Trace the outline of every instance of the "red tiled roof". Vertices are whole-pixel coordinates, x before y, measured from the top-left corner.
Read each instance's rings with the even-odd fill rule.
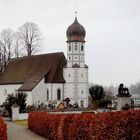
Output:
[[[5,84],[3,85],[10,84],[22,84],[22,85],[19,89],[19,90],[30,91],[38,84],[43,77],[47,77],[46,78],[45,82],[50,83],[64,83],[65,81],[63,77],[63,67],[64,67],[66,63],[66,59],[63,53],[61,52],[59,53],[54,53],[38,55],[22,57],[18,58],[11,59],[8,63],[4,72],[0,77],[0,84]]]

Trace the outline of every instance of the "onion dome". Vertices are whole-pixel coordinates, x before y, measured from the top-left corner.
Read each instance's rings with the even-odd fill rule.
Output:
[[[86,33],[86,32],[84,27],[78,22],[77,17],[75,17],[75,22],[74,20],[73,24],[71,24],[68,28],[66,33],[67,35],[67,42],[86,42],[84,41]]]

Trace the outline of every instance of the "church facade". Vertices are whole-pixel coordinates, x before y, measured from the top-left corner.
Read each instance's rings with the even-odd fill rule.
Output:
[[[11,59],[7,64],[6,69],[0,77],[0,104],[2,104],[7,96],[7,94],[14,94],[18,92],[25,92],[27,95],[27,104],[30,105],[48,104],[54,101],[58,104],[68,97],[71,104],[77,103],[79,107],[88,107],[88,95],[89,97],[88,88],[88,67],[85,63],[85,37],[86,33],[85,29],[78,21],[76,17],[74,22],[68,28],[66,33],[67,37],[67,60],[63,52],[54,53],[29,56]]]

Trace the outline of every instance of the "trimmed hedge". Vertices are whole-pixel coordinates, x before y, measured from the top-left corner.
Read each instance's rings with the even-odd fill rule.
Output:
[[[0,118],[0,140],[7,140],[7,130],[6,125],[3,120],[4,119]]]
[[[30,129],[36,133],[45,137],[51,140],[136,140],[140,139],[140,111],[136,111],[130,110],[132,111],[116,112],[110,112],[98,114],[74,114],[64,115],[48,114],[44,112],[31,112],[29,115],[28,123],[29,129]]]

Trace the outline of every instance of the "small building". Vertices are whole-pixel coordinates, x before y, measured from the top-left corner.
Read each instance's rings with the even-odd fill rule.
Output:
[[[133,102],[135,108],[136,107],[140,107],[140,95],[138,94],[133,94],[131,98]]]

